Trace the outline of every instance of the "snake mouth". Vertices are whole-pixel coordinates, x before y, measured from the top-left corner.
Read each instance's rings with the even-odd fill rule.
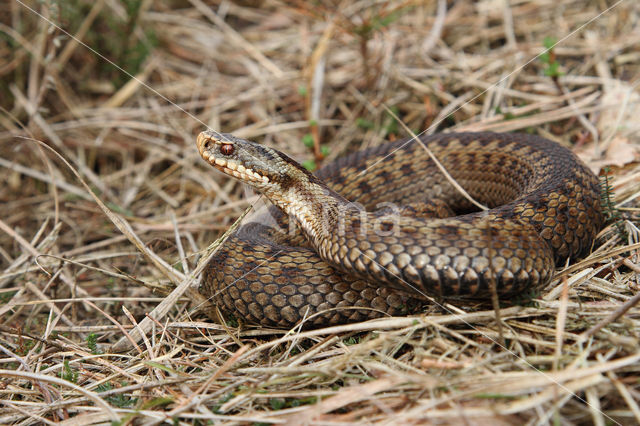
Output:
[[[258,183],[269,183],[269,177],[260,174],[243,164],[236,158],[240,156],[238,152],[241,147],[232,141],[223,140],[207,132],[201,132],[197,138],[197,144],[198,150],[202,158],[218,170],[228,175],[245,182]]]

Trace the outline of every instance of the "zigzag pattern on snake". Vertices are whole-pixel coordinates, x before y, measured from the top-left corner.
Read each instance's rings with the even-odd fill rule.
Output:
[[[493,282],[501,298],[540,287],[551,281],[556,266],[587,252],[603,222],[598,178],[567,148],[533,135],[482,133],[439,134],[421,138],[451,175],[474,199],[490,208],[481,213],[444,178],[419,142],[396,141],[348,155],[312,174],[285,155],[273,149],[231,135],[205,131],[198,136],[198,148],[202,157],[217,169],[255,187],[286,215],[272,209],[271,213],[287,230],[287,215],[299,226],[299,233],[291,236],[265,224],[263,217],[238,229],[206,268],[200,290],[226,313],[248,322],[287,328],[303,320],[307,326],[322,326],[414,312],[424,301],[423,294],[442,299],[488,299]]]

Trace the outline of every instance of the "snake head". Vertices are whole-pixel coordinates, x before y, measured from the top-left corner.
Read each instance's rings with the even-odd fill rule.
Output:
[[[301,180],[317,180],[309,172],[284,154],[273,149],[248,140],[236,137],[230,134],[213,132],[208,130],[200,133],[197,138],[197,147],[202,158],[215,168],[222,172],[254,187],[268,196],[271,189],[281,191],[290,187]]]

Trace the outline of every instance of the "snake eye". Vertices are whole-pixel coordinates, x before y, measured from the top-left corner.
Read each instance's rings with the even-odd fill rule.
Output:
[[[222,144],[220,147],[220,152],[224,155],[229,155],[233,154],[234,150],[234,146],[231,144]]]

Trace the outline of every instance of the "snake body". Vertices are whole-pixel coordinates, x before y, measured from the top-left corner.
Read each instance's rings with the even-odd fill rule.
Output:
[[[248,322],[272,326],[289,327],[304,320],[306,325],[321,326],[411,312],[424,301],[425,295],[438,299],[457,298],[489,299],[494,287],[499,297],[511,296],[543,286],[551,280],[556,266],[587,252],[603,223],[598,179],[573,153],[558,144],[536,136],[520,134],[472,133],[440,134],[424,137],[418,142],[399,141],[356,152],[325,166],[315,176],[279,151],[231,135],[205,131],[198,136],[198,148],[202,157],[217,169],[257,188],[278,208],[270,211],[281,226],[291,220],[299,229],[297,234],[282,232],[264,222],[264,216],[238,229],[205,269],[201,291],[224,311]],[[475,200],[490,208],[481,212],[444,177],[421,144],[427,146],[452,177]]]

